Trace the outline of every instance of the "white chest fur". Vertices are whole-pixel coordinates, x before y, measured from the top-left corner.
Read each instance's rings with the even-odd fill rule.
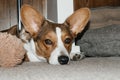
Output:
[[[35,45],[33,39],[31,39],[30,42],[28,42],[24,44],[24,47],[27,51],[27,55],[29,59],[30,62],[46,62],[46,59],[43,57],[37,55],[36,52]]]

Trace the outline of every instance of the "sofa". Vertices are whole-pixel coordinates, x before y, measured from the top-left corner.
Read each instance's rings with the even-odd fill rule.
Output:
[[[105,7],[103,8],[91,9],[91,17],[90,21],[83,32],[82,33],[78,35],[76,43],[78,45],[81,47],[81,51],[84,52],[85,58],[79,61],[70,61],[70,64],[66,65],[51,65],[47,63],[29,62],[25,62],[15,67],[3,68],[5,67],[0,67],[0,80],[120,80],[120,48],[120,15],[119,17],[120,12],[120,8]]]

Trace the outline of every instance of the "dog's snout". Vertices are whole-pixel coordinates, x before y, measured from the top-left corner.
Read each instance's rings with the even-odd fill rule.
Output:
[[[69,61],[69,57],[67,56],[60,56],[59,55],[58,60],[61,65],[67,64]]]

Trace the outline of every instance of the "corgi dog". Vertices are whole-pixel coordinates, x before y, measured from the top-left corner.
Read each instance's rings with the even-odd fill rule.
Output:
[[[76,52],[77,50],[77,48],[72,49],[73,44],[74,40],[78,33],[82,32],[89,20],[90,16],[90,10],[87,8],[82,8],[76,11],[66,19],[64,23],[61,24],[52,22],[46,19],[45,18],[41,13],[31,6],[27,5],[23,5],[21,8],[21,21],[23,25],[22,29],[18,35],[16,31],[18,31],[17,30],[16,26],[11,28],[5,31],[7,31],[7,32],[17,36],[22,40],[24,44],[24,48],[25,48],[27,52],[26,53],[26,59],[31,62],[48,62],[49,64],[60,65],[69,64],[69,61],[72,60],[79,60],[84,56],[80,53],[82,52]]]

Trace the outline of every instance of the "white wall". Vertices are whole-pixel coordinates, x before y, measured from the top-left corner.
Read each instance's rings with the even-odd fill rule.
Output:
[[[57,7],[58,19],[58,23],[60,23],[64,22],[69,15],[73,13],[73,0],[57,0]]]
[[[47,18],[54,21],[59,23],[63,23],[69,15],[73,13],[73,0],[47,0]]]

